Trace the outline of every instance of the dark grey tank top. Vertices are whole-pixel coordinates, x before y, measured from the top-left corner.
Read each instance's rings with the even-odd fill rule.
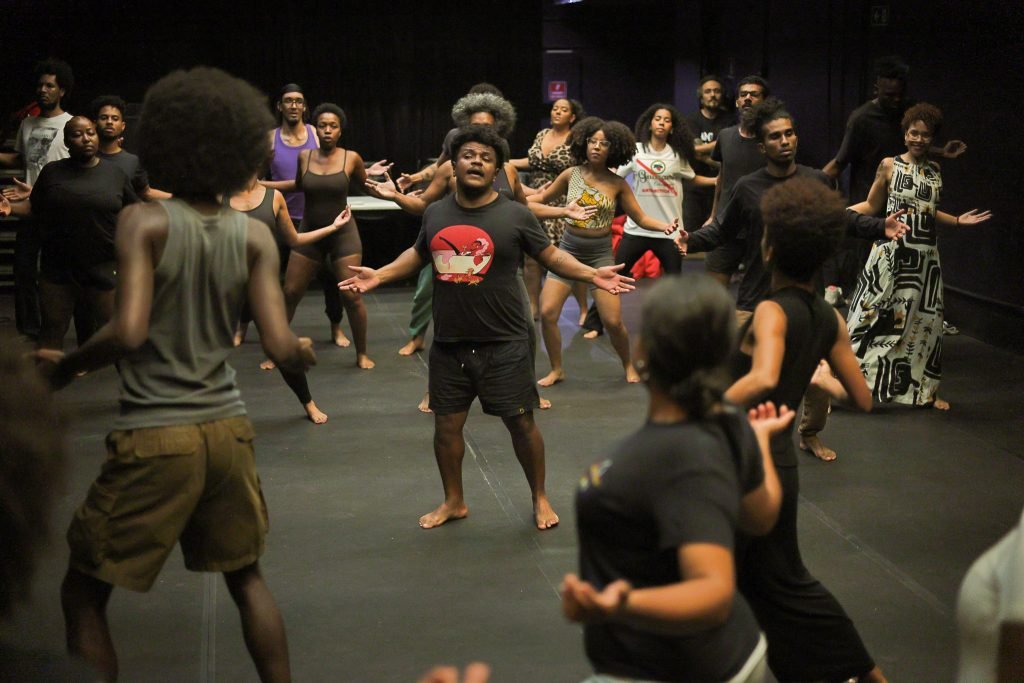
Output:
[[[225,361],[233,348],[233,333],[245,295],[248,273],[246,253],[247,215],[223,207],[216,215],[202,215],[180,199],[159,202],[168,213],[169,227],[166,245],[153,274],[154,288],[147,341],[118,364],[121,378],[120,413],[114,429],[126,429],[183,424],[195,424],[246,414],[235,380],[235,372]]]

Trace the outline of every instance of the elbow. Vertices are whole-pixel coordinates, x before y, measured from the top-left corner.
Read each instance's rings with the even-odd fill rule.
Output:
[[[131,352],[137,350],[145,343],[148,338],[148,326],[134,326],[118,322],[113,326],[113,339],[116,346],[124,352]]]

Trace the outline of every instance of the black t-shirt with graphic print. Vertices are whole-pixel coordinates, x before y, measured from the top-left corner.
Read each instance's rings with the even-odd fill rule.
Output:
[[[429,206],[423,216],[422,228],[414,246],[422,259],[433,263],[434,274],[433,315],[436,341],[444,342],[528,340],[530,322],[525,312],[529,310],[523,298],[523,290],[517,279],[524,253],[536,258],[550,244],[550,240],[530,211],[522,205],[499,195],[493,202],[478,208],[463,208],[452,194]]]

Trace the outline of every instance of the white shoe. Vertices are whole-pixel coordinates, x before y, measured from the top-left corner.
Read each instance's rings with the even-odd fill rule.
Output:
[[[838,306],[846,302],[842,297],[842,289],[837,286],[827,286],[824,295],[824,300],[832,306]]]

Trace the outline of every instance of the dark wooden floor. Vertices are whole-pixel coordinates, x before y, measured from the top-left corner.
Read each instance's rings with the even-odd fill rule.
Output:
[[[315,338],[321,363],[309,375],[315,399],[331,418],[323,427],[310,424],[277,374],[257,369],[262,356],[253,334],[232,359],[257,435],[257,458],[272,523],[263,569],[286,617],[294,675],[297,681],[412,681],[433,663],[486,660],[495,668],[494,681],[578,681],[589,673],[578,629],[562,621],[556,592],[560,579],[577,564],[572,502],[575,483],[583,469],[644,419],[645,390],[626,384],[606,338],[590,343],[575,333],[576,308],[570,302],[563,317],[568,381],[544,392],[555,408],[537,415],[547,445],[548,487],[563,524],[544,534],[532,529],[528,490],[501,422],[473,410],[467,428],[466,486],[470,518],[429,532],[417,528],[417,517],[440,502],[441,492],[431,450],[432,419],[415,411],[426,384],[424,358],[395,355],[405,336],[410,290],[390,290],[368,296],[374,371],[356,369],[354,351],[330,346],[318,296],[310,294],[296,315],[295,330]],[[837,463],[803,460],[800,533],[808,565],[844,603],[873,654],[893,681],[939,681],[951,678],[956,656],[954,604],[959,581],[972,560],[1014,524],[1024,503],[1023,416],[1024,359],[962,336],[945,339],[943,396],[954,404],[951,412],[882,408],[869,416],[835,411],[824,436],[840,453]],[[190,574],[176,551],[151,594],[114,591],[110,613],[124,681],[254,681],[232,603],[218,577]],[[62,532],[103,459],[103,439],[116,411],[116,373],[106,370],[84,378],[62,393],[63,401],[74,415],[66,491],[59,505],[53,543],[41,564],[31,599],[2,630],[5,641],[60,651],[63,631],[57,591],[67,556]],[[635,327],[643,290],[624,298],[627,324]],[[0,300],[0,315],[12,310],[9,298]],[[546,356],[539,354],[537,372],[546,371]]]

